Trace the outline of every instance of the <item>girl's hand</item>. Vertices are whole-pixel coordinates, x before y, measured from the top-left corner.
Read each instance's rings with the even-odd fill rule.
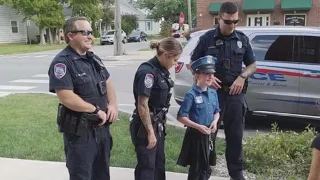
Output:
[[[210,134],[211,132],[210,128],[207,127],[203,125],[199,125],[197,129],[202,133],[205,134]]]
[[[215,133],[217,129],[217,121],[213,121],[209,128],[211,131],[211,133]]]

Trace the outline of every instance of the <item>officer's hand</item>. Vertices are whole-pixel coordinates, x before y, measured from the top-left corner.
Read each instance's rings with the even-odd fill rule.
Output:
[[[116,107],[112,105],[108,105],[107,110],[107,115],[106,113],[107,118],[109,121],[110,122],[115,122],[118,118],[118,111]]]
[[[222,87],[218,84],[221,83],[221,79],[220,81],[217,77],[213,77],[213,81],[210,87],[216,90],[220,88]]]
[[[246,80],[240,77],[238,77],[233,83],[230,88],[229,94],[232,95],[236,95],[241,93],[243,89],[245,81]]]
[[[204,134],[210,134],[211,133],[211,129],[203,125],[199,125],[197,129],[199,129],[197,130]]]
[[[101,126],[104,125],[107,119],[106,113],[104,111],[100,110],[99,110],[97,114],[98,116],[102,121],[102,122],[97,125]]]
[[[155,136],[154,132],[150,132],[149,134],[148,132],[148,144],[147,148],[150,149],[151,149],[156,145],[157,141],[156,137]]]

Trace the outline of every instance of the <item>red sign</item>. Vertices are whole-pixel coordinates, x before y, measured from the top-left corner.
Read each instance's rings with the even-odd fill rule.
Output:
[[[182,27],[184,23],[184,14],[181,12],[179,16],[179,26]]]

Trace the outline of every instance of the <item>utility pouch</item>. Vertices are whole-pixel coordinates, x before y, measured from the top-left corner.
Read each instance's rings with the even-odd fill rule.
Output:
[[[64,106],[60,103],[58,105],[57,120],[58,130],[59,132],[63,132],[63,125],[65,120],[66,114],[66,110]]]
[[[77,126],[78,118],[69,114],[68,115],[67,113],[66,118],[63,124],[63,129],[62,127],[63,132],[64,132],[76,135],[77,130]]]
[[[88,120],[84,117],[86,117],[85,114],[87,113],[83,113],[80,117],[77,125],[77,129],[75,134],[78,136],[82,136],[86,134],[88,130]]]

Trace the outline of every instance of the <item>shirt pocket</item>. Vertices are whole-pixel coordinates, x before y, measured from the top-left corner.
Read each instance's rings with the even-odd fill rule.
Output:
[[[94,95],[95,89],[94,83],[92,79],[89,76],[85,75],[84,76],[78,77],[76,77],[75,82],[75,93],[79,95],[80,96],[89,96]]]
[[[219,53],[219,49],[217,48],[208,48],[207,56],[208,55],[210,55],[215,57],[218,58]]]

